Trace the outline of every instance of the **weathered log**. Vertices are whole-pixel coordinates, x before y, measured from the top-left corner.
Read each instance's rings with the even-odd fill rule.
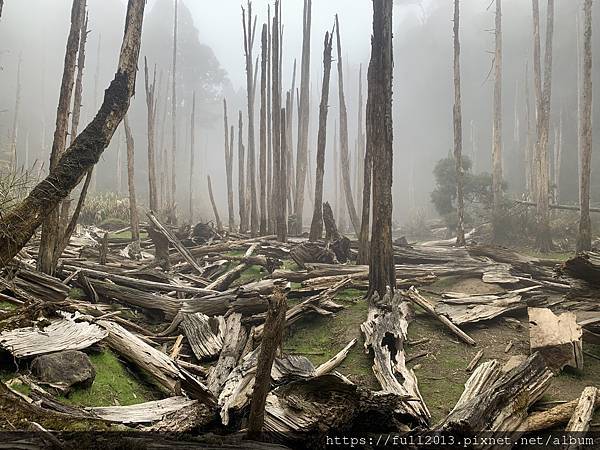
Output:
[[[444,299],[436,305],[435,310],[438,314],[446,316],[456,325],[479,322],[492,319],[504,314],[527,308],[527,303],[523,302],[521,295],[508,294],[503,296],[479,296],[448,300]]]
[[[323,364],[319,365],[315,370],[315,376],[321,376],[331,372],[338,366],[340,365],[347,356],[352,348],[356,344],[357,340],[356,338],[351,341],[339,352]]]
[[[294,247],[290,252],[290,256],[302,269],[306,268],[306,263],[318,263],[333,264],[337,262],[335,254],[333,251],[315,242],[304,242]]]
[[[557,316],[550,310],[546,308],[528,308],[529,322],[530,352],[539,352],[546,360],[548,365],[555,370],[560,370],[566,365],[579,369],[583,369],[582,332],[581,326],[577,324],[575,313],[567,312]]]
[[[192,400],[186,397],[180,396],[176,396],[156,401],[152,401],[134,405],[126,406],[100,407],[88,407],[86,410],[103,419],[112,422],[127,424],[133,424],[148,423],[158,421],[162,419],[167,415],[197,403],[197,400]]]
[[[195,430],[204,429],[208,427],[217,417],[215,409],[206,405],[195,402],[173,412],[167,413],[158,421],[147,427],[142,427],[142,431],[153,433],[189,433]],[[176,445],[180,445],[178,442]]]
[[[568,433],[586,433],[589,429],[591,420],[594,412],[599,390],[595,387],[586,387],[583,391],[573,414],[565,430]]]
[[[419,392],[417,379],[412,369],[408,369],[405,364],[404,343],[407,337],[407,332],[410,314],[409,304],[401,298],[400,292],[393,295],[388,291],[382,299],[376,293],[370,300],[367,320],[361,324],[361,330],[365,337],[364,347],[366,352],[372,349],[374,360],[373,371],[384,392],[394,393],[403,400],[403,411],[417,424],[428,425],[431,416]]]
[[[567,424],[573,415],[579,403],[580,399],[576,399],[566,403],[560,404],[552,408],[545,411],[539,411],[531,413],[521,428],[528,432],[532,432],[555,428],[560,425]],[[594,407],[597,408],[600,404],[600,397],[596,396]]]
[[[348,238],[339,233],[331,207],[329,203],[325,202],[323,205],[323,218],[326,234],[325,238],[329,243],[331,249],[340,263],[346,263],[350,257],[350,249],[351,243]]]
[[[223,335],[225,331],[225,322],[222,316],[212,318],[200,313],[184,314],[181,326],[195,355],[200,361],[216,357],[222,349],[223,343]]]
[[[206,288],[209,289],[219,291],[223,291],[227,289],[234,281],[240,277],[242,273],[249,267],[248,263],[242,262],[221,276]],[[253,244],[246,252],[244,256],[249,258],[255,250],[259,244]]]
[[[600,253],[594,252],[583,252],[563,263],[562,268],[563,271],[576,278],[584,280],[593,285],[600,285]]]
[[[473,399],[488,389],[498,380],[501,375],[500,365],[497,360],[491,360],[479,365],[475,371],[471,375],[465,384],[464,390],[461,396],[452,410],[450,414],[460,409]]]
[[[147,226],[146,229],[151,239],[154,244],[155,252],[155,261],[164,271],[170,271],[171,265],[169,254],[169,240],[158,230],[153,226]]]
[[[472,372],[475,368],[483,356],[484,354],[484,350],[480,350],[472,359],[468,365],[466,369],[467,372]]]
[[[418,305],[448,328],[451,332],[457,336],[464,342],[471,345],[476,345],[475,341],[458,327],[447,317],[437,313],[434,306],[429,301],[419,294],[418,290],[412,287],[403,293],[407,298]]]

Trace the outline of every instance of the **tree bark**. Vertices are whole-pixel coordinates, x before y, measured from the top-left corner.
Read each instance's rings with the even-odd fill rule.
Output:
[[[278,239],[282,242],[287,242],[287,204],[286,204],[288,188],[287,159],[287,124],[286,119],[287,115],[286,108],[281,108],[281,129],[280,152],[279,183],[277,187],[278,191],[282,194],[278,196],[279,202],[277,209],[277,231]],[[289,104],[288,100],[285,104]]]
[[[583,55],[581,105],[579,138],[581,163],[580,164],[580,214],[579,229],[577,243],[577,252],[591,250],[590,192],[591,165],[592,149],[592,0],[585,0],[584,5],[584,32]]]
[[[69,114],[75,77],[75,68],[80,36],[80,30],[85,7],[85,0],[73,0],[71,12],[71,25],[67,43],[56,121],[56,125],[50,159],[50,172],[55,169],[61,157],[65,151],[68,129]],[[56,208],[48,210],[48,214],[44,216],[38,260],[38,269],[43,272],[52,275],[55,268],[53,267],[54,255],[59,237],[59,211],[57,202]]]
[[[372,152],[370,146],[366,146],[364,155],[363,172],[362,214],[361,221],[361,230],[359,236],[359,246],[356,264],[368,264],[369,260],[369,233],[371,210],[371,195],[372,173]],[[359,126],[362,126],[362,107],[359,116]],[[360,89],[360,98],[362,98],[362,87]],[[364,141],[363,144],[359,144],[360,148],[364,148]],[[362,72],[361,76],[360,87],[362,84]],[[365,138],[361,131],[362,140]],[[362,100],[358,102],[362,106]]]
[[[496,0],[495,29],[495,52],[494,63],[495,73],[494,96],[493,138],[492,162],[493,162],[492,180],[493,202],[493,239],[498,242],[500,232],[499,227],[499,223],[502,213],[502,181],[503,177],[502,156],[502,61],[503,54],[502,43],[502,0]]]
[[[153,79],[150,84],[149,76],[147,58],[144,58],[145,91],[146,95],[147,115],[148,162],[149,201],[149,209],[153,211],[158,211],[158,204],[156,174],[155,149],[155,129],[157,108],[156,87],[156,64],[154,67]]]
[[[228,205],[228,224],[230,232],[234,231],[235,227],[234,212],[233,187],[233,126],[231,130],[231,141],[230,143],[227,109],[227,102],[225,98],[223,101],[224,113],[224,133],[226,178]]]
[[[269,307],[262,335],[261,348],[257,363],[255,379],[250,406],[250,414],[248,424],[248,438],[256,440],[261,438],[262,430],[264,423],[264,419],[266,398],[271,386],[271,372],[274,360],[278,350],[282,343],[284,325],[285,327],[287,305],[285,295],[279,291],[273,295],[269,300]]]
[[[316,241],[322,238],[323,228],[323,186],[325,155],[327,136],[327,121],[332,54],[332,45],[333,33],[326,32],[325,37],[323,58],[324,70],[320,105],[319,112],[319,128],[318,133],[315,194],[314,208],[313,213],[309,238],[310,241]]]
[[[457,231],[456,246],[464,246],[466,243],[464,234],[464,196],[463,192],[464,180],[464,174],[462,162],[462,118],[460,66],[460,42],[459,38],[460,24],[460,17],[459,0],[454,0],[454,103],[453,114],[454,136],[454,155],[456,171],[457,185]]]
[[[171,169],[171,190],[170,209],[171,221],[175,223],[177,215],[176,208],[176,189],[177,185],[176,180],[176,165],[177,143],[177,122],[176,118],[177,106],[177,92],[176,88],[177,66],[177,57],[178,19],[178,0],[174,0],[173,42],[172,65],[172,92],[171,99],[172,113],[171,117],[172,125]]]
[[[218,231],[221,232],[223,228],[219,213],[214,199],[211,180],[210,175],[207,178],[209,195],[212,207],[216,222],[217,228]]]
[[[104,101],[96,116],[62,155],[45,179],[36,185],[25,199],[3,216],[0,223],[0,265],[5,266],[23,248],[43,221],[77,185],[90,168],[97,162],[109,143],[116,129],[128,110],[130,99],[135,90],[135,80],[140,47],[140,41],[145,5],[145,0],[129,0],[119,63],[115,77],[106,91]]]
[[[343,72],[343,62],[338,17],[336,14],[337,61],[339,106],[340,114],[340,141],[341,159],[342,179],[348,212],[355,232],[359,236],[361,229],[361,225],[356,212],[351,185],[350,168],[348,144],[348,124],[347,111],[344,93]],[[319,203],[315,199],[315,204]]]
[[[382,297],[389,287],[393,292],[395,285],[395,276],[392,240],[392,207],[393,156],[392,91],[393,58],[392,39],[393,0],[373,0],[373,31],[371,57],[368,75],[367,128],[367,147],[372,151],[373,173],[373,219],[369,271],[369,287],[368,296],[371,297],[376,291]]]
[[[272,193],[273,171],[273,138],[272,101],[272,64],[271,60],[272,50],[271,22],[270,3],[267,8],[268,9],[267,32],[267,120],[267,175],[266,179],[267,189],[267,230],[268,234],[272,234],[275,228],[275,221],[273,211],[273,198]]]
[[[190,164],[188,193],[189,197],[189,202],[188,211],[190,223],[193,224],[194,222],[193,205],[194,200],[193,191],[194,164],[195,162],[195,120],[196,98],[195,90],[193,94],[192,108],[190,128]]]
[[[124,120],[124,125],[126,137],[127,149],[127,166],[128,180],[129,202],[131,233],[131,241],[139,244],[140,237],[139,226],[139,217],[137,209],[136,191],[135,184],[135,176],[134,169],[135,165],[134,146],[134,140],[127,116],[126,114]]]
[[[260,118],[260,134],[259,167],[260,189],[260,218],[259,231],[261,235],[267,235],[267,175],[266,171],[267,147],[267,75],[268,45],[267,41],[268,37],[268,24],[263,24],[261,36],[261,95]]]
[[[238,195],[239,209],[240,225],[239,229],[240,233],[248,232],[248,223],[246,199],[245,172],[245,148],[243,142],[243,123],[242,112],[240,109],[238,117]]]

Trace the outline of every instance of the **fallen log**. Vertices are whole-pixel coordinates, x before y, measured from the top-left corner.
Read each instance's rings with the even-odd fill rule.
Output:
[[[575,211],[579,211],[580,207],[576,205],[570,205],[550,204],[548,208],[558,210]],[[533,202],[517,200],[511,200],[515,203],[530,207],[535,207],[538,205]],[[595,212],[600,213],[600,208],[590,207],[589,210],[591,212]]]
[[[200,313],[184,314],[181,326],[185,334],[194,354],[199,361],[216,357],[221,351],[223,344],[223,338],[225,330],[225,321],[222,316],[212,318]]]
[[[455,325],[484,321],[492,319],[508,313],[527,308],[527,303],[523,302],[521,295],[508,294],[501,296],[479,296],[448,300],[443,299],[436,305],[435,310],[439,315],[447,316]]]
[[[374,360],[373,371],[384,392],[394,393],[402,399],[404,413],[412,419],[416,424],[427,425],[431,416],[419,392],[417,378],[413,371],[405,366],[404,342],[406,341],[410,314],[409,304],[401,298],[400,292],[393,295],[388,291],[381,300],[376,293],[370,300],[367,320],[361,324],[361,330],[365,337],[364,347],[366,352],[372,351]]]
[[[464,342],[470,345],[476,345],[476,342],[445,316],[437,313],[434,306],[429,301],[419,294],[419,292],[413,286],[409,290],[404,292],[404,295],[413,302],[419,306],[447,327],[451,332],[457,336]]]
[[[323,364],[319,365],[315,370],[315,376],[321,376],[331,372],[332,371],[341,364],[357,341],[356,338],[351,341],[339,352]]]
[[[563,263],[561,270],[576,278],[581,279],[593,285],[600,285],[600,253],[594,252],[583,252]]]
[[[99,407],[91,407],[85,408],[85,410],[107,421],[126,424],[138,424],[154,422],[161,420],[167,415],[182,409],[196,404],[198,400],[192,400],[186,397],[180,396],[176,396],[157,401],[148,402],[127,406]]]
[[[290,256],[295,263],[302,269],[306,268],[306,264],[311,263],[315,263],[334,264],[338,262],[334,252],[326,247],[315,242],[304,242],[297,245],[290,250]]]
[[[225,291],[235,280],[239,278],[244,271],[249,267],[248,263],[242,262],[221,276],[206,288],[217,291]],[[253,244],[246,252],[244,256],[249,258],[255,250],[259,244]]]
[[[568,433],[584,433],[588,431],[595,408],[598,391],[597,387],[586,387],[583,391],[571,418],[565,430]]]
[[[578,369],[583,369],[582,332],[582,327],[577,324],[575,313],[567,312],[557,316],[550,310],[546,308],[528,308],[529,322],[530,348],[531,353],[538,352],[545,358],[548,365],[555,370],[559,371],[566,365]]]
[[[501,375],[500,365],[497,360],[490,360],[478,366],[473,372],[465,384],[464,390],[461,396],[452,410],[450,414],[462,408],[470,401],[488,389],[498,380]]]

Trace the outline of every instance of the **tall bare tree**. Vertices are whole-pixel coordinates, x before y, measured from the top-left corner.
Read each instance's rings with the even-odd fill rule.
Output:
[[[303,19],[303,36],[300,89],[298,124],[298,137],[296,167],[296,179],[294,205],[295,227],[294,233],[298,235],[302,233],[303,223],[304,197],[305,191],[308,160],[308,141],[310,117],[310,73],[311,39],[312,7],[312,0],[304,0]]]
[[[195,152],[195,125],[196,121],[195,117],[196,113],[196,94],[194,90],[193,95],[191,118],[190,129],[190,156],[189,179],[188,190],[189,202],[188,211],[190,223],[194,224],[193,223],[194,219],[193,209],[194,205],[194,198],[193,194],[194,186],[193,182],[194,178]]]
[[[273,145],[272,94],[272,53],[271,18],[270,5],[268,5],[267,37],[267,182],[267,221],[268,233],[272,233],[275,228],[275,218],[273,210],[273,195],[272,191],[273,175]]]
[[[227,103],[226,99],[223,99],[224,117],[224,133],[226,178],[227,189],[228,207],[228,221],[229,231],[231,232],[235,229],[233,189],[233,145],[230,144],[228,119],[227,110]],[[232,142],[233,140],[233,127],[232,129]]]
[[[344,92],[343,71],[343,63],[340,33],[338,16],[336,15],[337,59],[338,81],[339,108],[340,118],[340,139],[341,165],[344,190],[348,212],[355,232],[359,236],[361,227],[356,210],[352,192],[350,172],[348,134],[348,122],[347,111]]]
[[[12,170],[16,170],[18,165],[17,150],[18,128],[19,115],[21,99],[21,73],[22,57],[23,56],[19,55],[17,70],[16,88],[15,97],[15,105],[10,139],[11,151],[10,153],[11,165]]]
[[[493,140],[492,161],[493,165],[492,178],[493,204],[493,230],[494,240],[499,240],[499,222],[501,217],[503,166],[502,165],[502,61],[503,54],[502,43],[502,0],[496,0],[495,29],[495,46],[494,63],[495,73],[494,94],[493,133]]]
[[[369,260],[369,234],[371,210],[371,205],[372,163],[372,152],[370,147],[368,144],[365,149],[363,168],[363,184],[362,203],[361,230],[359,236],[359,248],[357,258],[357,264],[368,264]],[[359,120],[362,119],[362,110],[359,114]],[[361,85],[362,83],[362,75],[361,77]],[[362,100],[358,103],[362,104]],[[361,90],[361,97],[362,95],[362,88]]]
[[[0,0],[0,19],[2,16],[2,11],[4,4],[4,0]]]
[[[55,169],[65,150],[67,140],[69,115],[75,78],[76,61],[79,44],[81,27],[83,22],[82,18],[85,12],[85,0],[73,0],[71,12],[71,24],[67,42],[56,121],[56,125],[50,159],[50,173]],[[54,264],[55,258],[54,254],[59,240],[59,208],[48,210],[48,214],[43,219],[42,233],[38,259],[38,269],[43,272],[52,275],[55,269]]]
[[[157,191],[156,168],[155,131],[157,111],[157,106],[158,98],[156,94],[156,64],[154,65],[153,78],[150,82],[148,67],[147,58],[144,58],[145,91],[146,95],[147,115],[147,136],[148,146],[147,150],[148,160],[149,204],[150,210],[154,211],[158,211],[158,196]]]
[[[42,222],[79,183],[91,167],[96,164],[109,143],[116,129],[128,110],[130,99],[134,92],[141,38],[142,25],[146,0],[129,0],[127,10],[123,40],[119,61],[115,77],[106,91],[102,106],[93,120],[81,133],[69,148],[63,152],[50,171],[49,175],[32,189],[29,195],[0,219],[0,267],[8,264],[17,253],[26,245]],[[62,135],[63,143],[66,139],[66,134],[57,133],[57,139]],[[77,11],[72,17],[79,18]],[[72,89],[72,84],[65,83]]]
[[[243,119],[242,112],[240,109],[238,116],[238,193],[239,209],[240,225],[239,232],[243,233],[248,231],[248,222],[246,198],[245,171],[245,147],[243,141]]]
[[[323,186],[325,155],[325,151],[327,139],[327,122],[329,94],[332,54],[332,45],[333,33],[326,32],[325,37],[323,58],[324,70],[320,105],[319,112],[319,127],[318,134],[317,155],[314,210],[313,213],[309,238],[310,241],[315,241],[322,238],[323,228]]]
[[[460,49],[460,41],[459,37],[460,27],[460,13],[459,0],[454,0],[454,103],[453,114],[454,136],[454,154],[457,184],[457,232],[456,246],[464,246],[466,242],[464,230],[464,172],[462,162],[462,117],[461,94]]]
[[[129,203],[130,216],[131,234],[132,242],[138,246],[137,250],[139,253],[139,242],[140,238],[139,223],[139,217],[137,209],[137,204],[135,182],[135,174],[134,170],[135,166],[135,145],[133,135],[129,123],[127,114],[125,115],[124,122],[124,126],[126,138],[127,150],[127,167],[128,181]]]
[[[177,143],[177,91],[176,87],[177,73],[178,31],[178,0],[174,0],[174,12],[173,35],[172,69],[172,83],[171,104],[172,108],[171,112],[172,136],[171,159],[171,196],[170,207],[171,221],[174,222],[177,216],[176,209],[176,165]]]
[[[207,178],[209,197],[215,218],[217,229],[220,233],[221,232],[223,228],[219,213],[214,199],[212,187],[211,178],[208,174]]]
[[[582,84],[581,97],[580,105],[581,105],[579,138],[580,146],[581,169],[580,178],[580,215],[579,230],[577,242],[577,251],[589,251],[591,247],[590,193],[591,164],[592,150],[592,32],[592,0],[584,0],[584,16]]]
[[[268,56],[268,24],[263,24],[261,36],[261,78],[260,121],[259,168],[260,190],[260,221],[259,230],[261,235],[265,235],[267,231],[267,166],[266,168],[267,160],[267,104],[268,100],[267,95],[268,86],[267,86]]]

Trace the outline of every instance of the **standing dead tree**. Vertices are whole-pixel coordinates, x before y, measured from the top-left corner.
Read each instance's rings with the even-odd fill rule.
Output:
[[[336,27],[337,49],[338,90],[339,100],[340,124],[340,139],[341,161],[342,178],[348,212],[355,232],[359,236],[361,227],[356,210],[352,193],[349,156],[348,131],[348,122],[347,111],[344,92],[343,71],[343,63],[340,33],[338,17],[336,13],[335,23]]]
[[[2,16],[2,11],[4,4],[4,0],[0,0],[0,19]]]
[[[393,0],[373,0],[373,27],[371,57],[368,74],[367,125],[367,147],[372,150],[373,196],[373,219],[369,271],[369,287],[368,296],[371,297],[376,292],[383,296],[388,287],[393,290],[395,286],[395,276],[392,240],[392,206],[393,155],[392,92],[393,59],[392,38]]]
[[[85,0],[73,0],[71,12],[71,25],[67,41],[66,51],[56,120],[56,125],[50,159],[50,172],[56,168],[58,163],[65,151],[67,139],[69,115],[75,77],[75,68],[83,16],[85,11]],[[56,250],[59,237],[59,211],[57,203],[56,208],[50,210],[43,218],[42,234],[38,258],[38,269],[43,272],[52,275],[55,269],[53,262],[57,259],[54,254]]]
[[[301,73],[300,91],[298,119],[298,139],[296,161],[296,179],[294,203],[295,229],[294,234],[298,235],[302,234],[303,222],[304,196],[305,192],[308,152],[308,141],[310,117],[310,55],[312,8],[312,0],[304,0],[303,21],[303,41],[302,50]]]
[[[245,177],[245,148],[243,142],[243,121],[242,112],[240,109],[238,117],[238,196],[239,208],[240,226],[239,230],[241,234],[248,231],[248,220],[247,213]]]
[[[371,195],[372,173],[372,150],[368,144],[365,149],[363,169],[363,183],[362,206],[361,229],[359,236],[359,246],[357,258],[357,264],[368,264],[369,260],[369,233],[371,210]]]
[[[260,91],[261,95],[260,102],[260,123],[259,164],[260,194],[260,218],[259,231],[261,235],[267,235],[267,177],[266,167],[267,149],[267,73],[268,69],[267,65],[268,55],[268,24],[263,24],[261,36],[261,84]]]
[[[147,115],[148,167],[149,197],[149,209],[153,211],[158,211],[158,201],[156,176],[155,131],[157,108],[156,81],[156,65],[154,66],[153,79],[150,83],[147,58],[144,59],[145,91],[146,95]]]
[[[127,169],[128,181],[129,203],[131,234],[131,238],[133,245],[133,253],[139,253],[139,242],[140,238],[139,223],[139,217],[137,207],[134,166],[135,168],[135,145],[133,135],[129,123],[127,114],[125,115],[124,122],[124,126],[126,138],[127,154]]]
[[[193,209],[193,201],[194,203],[193,190],[194,186],[193,182],[194,174],[195,152],[195,121],[196,99],[196,95],[194,90],[193,94],[192,109],[190,123],[190,156],[189,179],[188,192],[189,200],[188,211],[190,223],[193,224],[194,220]]]
[[[114,79],[106,91],[103,104],[95,117],[56,162],[49,175],[34,187],[27,197],[1,218],[0,226],[0,267],[8,264],[12,259],[26,244],[43,221],[77,185],[90,168],[97,162],[109,143],[116,129],[128,110],[130,99],[134,92],[141,37],[145,0],[129,0],[125,25],[125,30],[118,67]]]
[[[267,7],[268,14],[267,27],[267,119],[267,174],[266,178],[267,190],[267,229],[268,233],[272,233],[275,227],[275,220],[273,212],[272,182],[273,180],[273,135],[272,128],[273,124],[272,115],[272,63],[271,59],[272,51],[271,20],[270,4]]]
[[[176,184],[176,165],[177,143],[177,122],[176,118],[177,106],[177,91],[176,87],[177,73],[177,53],[178,23],[178,0],[174,0],[174,12],[173,35],[172,69],[171,117],[172,133],[171,164],[171,195],[169,211],[171,218],[171,222],[176,222]]]
[[[248,125],[248,173],[250,201],[250,229],[253,236],[258,234],[259,223],[256,192],[255,143],[255,122],[254,118],[255,92],[255,86],[256,78],[253,66],[253,51],[256,28],[257,16],[252,17],[252,2],[248,0],[247,7],[248,11],[247,22],[246,19],[246,11],[242,6],[242,18],[244,41],[244,46],[247,89]]]
[[[454,103],[453,114],[454,136],[454,155],[456,171],[457,185],[457,231],[456,246],[462,246],[466,245],[464,229],[464,196],[463,192],[464,182],[464,172],[462,162],[462,112],[461,99],[460,44],[459,36],[460,26],[460,15],[459,0],[454,0]]]
[[[212,187],[211,178],[208,174],[207,179],[209,196],[211,203],[211,204],[215,218],[217,229],[217,231],[222,232],[223,228],[219,213],[214,199]]]
[[[18,123],[20,106],[21,100],[21,70],[22,58],[20,54],[17,69],[16,91],[15,98],[15,107],[13,117],[13,122],[11,131],[10,142],[11,149],[10,154],[10,163],[12,170],[16,170],[18,165],[17,154]]]
[[[228,210],[228,224],[230,232],[234,231],[235,227],[234,212],[233,187],[233,126],[231,130],[231,142],[230,144],[227,108],[227,102],[225,98],[223,101],[224,113],[224,133],[226,178],[227,188]]]
[[[496,241],[499,237],[499,222],[501,215],[503,166],[502,165],[502,54],[502,0],[496,0],[495,27],[495,52],[494,59],[495,77],[494,90],[493,137],[492,162],[493,167],[492,176],[493,206],[493,236]]]
[[[292,81],[292,86],[287,95],[286,108],[286,126],[287,130],[286,137],[286,145],[287,149],[286,154],[286,165],[287,177],[286,194],[288,207],[288,211],[292,212],[295,195],[295,187],[294,166],[293,155],[294,157],[293,134],[294,102],[296,83],[296,59],[294,59]]]
[[[315,196],[314,207],[309,238],[310,241],[316,241],[322,238],[323,228],[323,186],[325,155],[327,136],[327,122],[329,95],[332,55],[332,48],[333,30],[332,33],[326,32],[325,36],[323,58],[324,70],[320,105],[319,112],[319,121],[315,186]]]
[[[581,171],[580,176],[580,216],[579,229],[577,243],[577,251],[589,251],[591,247],[590,195],[591,162],[592,152],[592,0],[585,0],[584,5],[584,31],[583,54],[581,105],[579,138],[580,146]]]

